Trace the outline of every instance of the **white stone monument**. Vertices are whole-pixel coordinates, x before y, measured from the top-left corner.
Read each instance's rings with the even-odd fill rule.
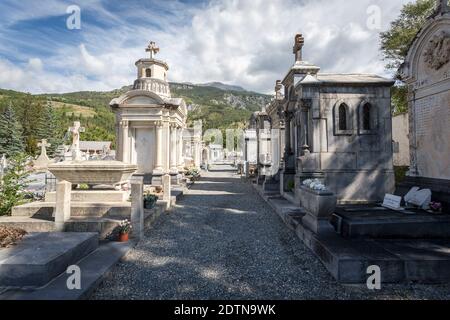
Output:
[[[81,154],[80,147],[80,134],[81,132],[85,132],[85,128],[81,126],[80,122],[79,121],[75,121],[72,128],[71,126],[68,130],[72,135],[72,143],[71,147],[72,155],[72,160],[77,161],[82,161],[83,159],[82,152]]]
[[[47,151],[46,148],[51,146],[52,145],[48,143],[46,139],[42,139],[40,143],[36,145],[41,148],[41,152],[38,158],[34,161],[33,160],[33,165],[35,170],[46,170],[49,164],[53,163],[54,161],[50,159],[47,155]]]
[[[399,71],[402,79],[408,87],[409,131],[410,169],[406,178],[398,187],[398,193],[404,193],[414,186],[431,189],[433,196],[433,200],[442,202],[444,211],[450,208],[450,83],[450,10],[447,0],[439,0],[437,4],[437,10],[429,18],[418,34],[411,45],[406,58]]]
[[[187,109],[184,100],[180,98],[172,98],[167,78],[168,66],[166,62],[156,59],[155,55],[160,51],[154,42],[150,42],[145,51],[150,53],[150,57],[137,60],[135,64],[137,68],[137,76],[132,89],[121,96],[112,100],[109,104],[116,116],[116,138],[117,143],[116,158],[123,162],[138,165],[137,174],[144,175],[144,182],[161,186],[163,174],[170,174],[173,183],[179,183],[184,166],[182,130],[186,127]]]

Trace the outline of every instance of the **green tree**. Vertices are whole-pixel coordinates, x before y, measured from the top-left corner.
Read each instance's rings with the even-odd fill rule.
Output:
[[[42,113],[44,106],[42,99],[36,98],[30,94],[26,94],[20,99],[16,103],[16,112],[18,121],[21,123],[23,129],[22,132],[25,144],[25,151],[31,155],[35,155],[37,150],[37,144],[38,140],[36,135],[39,122],[39,115]]]
[[[29,193],[23,191],[27,185],[26,181],[29,174],[26,170],[27,160],[27,154],[18,153],[10,159],[8,168],[6,172],[0,180],[0,216],[11,214],[11,209],[15,206],[22,204]]]
[[[385,32],[381,32],[381,48],[384,58],[387,63],[386,68],[397,70],[407,55],[409,48],[418,32],[423,26],[427,19],[433,12],[435,10],[436,0],[417,0],[416,2],[408,3],[404,5],[398,18],[392,22],[389,29]]]
[[[63,137],[61,136],[58,122],[58,118],[53,107],[49,101],[41,114],[37,129],[37,136],[38,142],[45,138],[52,145],[46,149],[49,156],[53,156],[58,146],[62,144]]]
[[[391,23],[390,27],[387,31],[380,34],[381,42],[381,50],[383,54],[387,69],[397,71],[405,59],[409,49],[415,37],[435,8],[436,0],[419,0],[404,5],[398,18]],[[391,90],[392,100],[392,110],[393,114],[397,114],[407,112],[408,108],[407,103],[407,87],[403,84],[399,83]]]
[[[10,103],[0,115],[0,154],[6,154],[7,157],[12,157],[19,153],[23,152],[24,148],[22,132],[22,127],[16,118],[16,115]]]

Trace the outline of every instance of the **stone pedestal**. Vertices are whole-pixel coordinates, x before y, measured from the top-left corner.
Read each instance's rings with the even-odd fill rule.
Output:
[[[144,234],[144,217],[143,194],[143,176],[133,176],[130,181],[131,185],[131,222],[133,229],[133,233],[134,237],[138,238],[139,240],[143,238]]]
[[[301,185],[300,190],[300,198],[301,206],[306,210],[306,215],[302,219],[302,224],[315,233],[319,234],[332,229],[332,227],[329,221],[336,207],[337,198],[331,191],[315,191]]]
[[[171,205],[171,179],[170,175],[167,174],[163,176],[162,175],[163,194],[163,200],[168,202],[168,207],[172,206]]]
[[[289,181],[294,181],[295,175],[295,170],[291,169],[286,169],[282,171],[280,175],[280,194],[284,195],[283,194],[288,191],[288,187]]]
[[[57,183],[56,188],[56,195],[55,218],[55,226],[57,231],[64,231],[65,222],[70,219],[71,201],[71,188],[72,184],[68,181],[62,180]]]
[[[244,161],[243,164],[243,172],[246,178],[249,178],[250,176],[249,168],[250,169],[249,163],[248,161]]]
[[[171,183],[171,184],[175,185],[179,185],[181,181],[182,177],[182,174],[178,173],[170,173]]]
[[[274,177],[270,176],[266,176],[262,187],[264,191],[275,192],[279,192],[280,186],[279,181]]]
[[[301,187],[302,187],[303,180],[304,181],[308,179],[317,179],[321,182],[324,183],[325,179],[325,175],[323,173],[317,172],[301,172],[299,169],[299,173],[294,176],[294,183],[295,187],[294,192],[296,202],[300,205],[301,205],[301,199],[300,197],[302,192],[303,192]]]

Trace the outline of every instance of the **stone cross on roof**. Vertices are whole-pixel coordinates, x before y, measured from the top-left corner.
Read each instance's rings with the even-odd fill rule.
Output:
[[[38,147],[41,147],[41,156],[46,156],[47,154],[46,148],[51,146],[51,144],[47,143],[47,139],[42,139],[40,143],[37,144]]]
[[[77,160],[75,161],[81,160],[80,143],[80,134],[81,132],[85,132],[85,128],[81,126],[79,121],[75,121],[73,127],[69,127],[68,131],[72,133],[72,145],[71,147],[73,160]]]
[[[302,49],[304,45],[305,41],[305,40],[302,34],[297,34],[295,37],[294,47],[293,48],[293,52],[295,55],[295,61],[301,61],[302,59]]]
[[[145,51],[148,52],[150,52],[150,58],[153,59],[156,54],[157,53],[158,53],[160,49],[157,47],[155,42],[151,41]]]

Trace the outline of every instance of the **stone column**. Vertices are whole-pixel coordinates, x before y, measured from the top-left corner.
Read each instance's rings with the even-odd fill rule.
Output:
[[[178,143],[177,147],[178,147],[177,153],[178,159],[178,167],[179,171],[184,171],[184,166],[183,147],[183,128],[181,127],[179,127],[177,131],[178,133],[177,143]]]
[[[285,114],[285,153],[287,156],[290,155],[291,151],[291,116],[286,111]],[[285,159],[287,158],[285,155]]]
[[[71,188],[72,184],[67,181],[63,180],[56,183],[56,195],[55,218],[55,229],[58,231],[64,231],[65,226],[65,222],[70,219],[71,205]]]
[[[116,141],[116,160],[122,161],[122,150],[121,152],[122,145],[121,128],[120,121],[119,123],[116,119],[115,129]]]
[[[301,128],[302,132],[301,137],[301,146],[302,150],[309,149],[309,137],[308,135],[309,131],[308,118],[309,106],[310,106],[308,102],[304,102],[304,103],[301,107]],[[303,150],[302,152],[301,156],[302,154],[303,156]]]
[[[170,168],[170,163],[171,145],[171,131],[170,124],[169,122],[165,122],[163,128],[165,132],[165,140],[163,145],[162,146],[163,150],[165,154],[165,159],[163,167],[165,171],[163,172],[169,172]]]
[[[122,120],[121,124],[122,136],[122,145],[121,149],[122,153],[122,158],[121,160],[126,163],[130,163],[129,152],[129,124],[128,120]]]
[[[142,239],[144,235],[144,217],[143,194],[143,176],[133,176],[130,180],[131,186],[131,222],[133,229],[133,235],[135,238]]]
[[[170,144],[169,142],[170,150],[170,170],[169,168],[170,174],[176,174],[178,173],[177,162],[177,144],[178,146],[177,137],[177,129],[175,124],[171,124],[170,127]]]
[[[162,123],[159,121],[155,123],[156,137],[156,146],[155,151],[156,149],[156,154],[155,167],[154,172],[159,173],[163,172],[162,152],[162,128],[163,130]]]
[[[201,159],[200,152],[200,146],[199,142],[195,136],[194,138],[193,148],[194,164],[196,168],[199,168],[200,166],[200,157]]]

